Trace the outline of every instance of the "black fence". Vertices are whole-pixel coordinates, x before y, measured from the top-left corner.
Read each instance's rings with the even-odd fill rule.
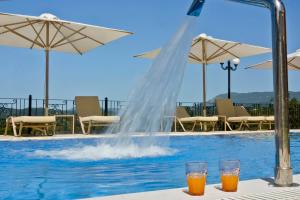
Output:
[[[5,121],[8,116],[25,116],[29,115],[34,116],[40,116],[44,115],[44,107],[45,103],[44,99],[32,99],[29,95],[29,98],[0,98],[0,133],[3,133],[5,126]],[[76,106],[74,100],[62,99],[49,99],[49,115],[76,115]],[[99,100],[99,101],[102,112],[105,115],[115,115],[126,105],[126,101],[122,101],[112,100],[107,98]],[[264,115],[265,116],[274,115],[274,111],[273,104],[244,104],[240,103],[236,105],[243,105],[251,115],[256,116]],[[296,100],[291,100],[289,108],[290,110],[290,128],[300,128],[300,103]],[[202,103],[192,102],[178,102],[177,105],[186,107],[191,116],[198,116],[202,115]],[[57,125],[57,131],[70,132],[72,124],[67,118],[60,118]],[[209,116],[216,115],[216,108],[215,104],[211,103],[207,103],[207,115]],[[80,126],[76,126],[77,131]]]
[[[3,133],[6,123],[6,118],[10,116],[43,116],[44,114],[45,103],[44,99],[34,99],[29,96],[29,98],[0,98],[0,134]],[[75,100],[61,99],[49,99],[49,110],[48,108],[49,115],[76,115],[76,109]],[[107,98],[99,101],[100,106],[101,110],[104,115],[116,115],[119,111],[127,102],[122,101],[110,100]],[[72,122],[66,117],[60,117],[57,122],[57,132],[71,132]],[[76,126],[76,130],[80,127]]]
[[[263,115],[265,116],[274,115],[274,111],[273,104],[255,104],[243,103],[239,103],[237,104],[233,104],[235,105],[244,106],[247,110],[252,116],[259,116]],[[191,113],[191,116],[201,116],[203,112],[203,105],[202,103],[188,102],[177,102],[178,106],[182,106],[186,107],[189,112],[190,115]],[[206,105],[207,115],[210,116],[217,115],[216,106],[214,103],[207,103]]]
[[[238,103],[234,105],[243,106],[244,106],[251,116],[270,116],[274,115],[274,105],[272,104],[260,104],[242,103]],[[300,101],[296,100],[297,99],[293,99],[289,101],[289,118],[290,128],[295,129],[300,129]],[[186,107],[188,111],[191,116],[201,116],[203,112],[203,104],[201,103],[189,102],[180,102],[179,101],[178,106],[182,106]],[[206,105],[207,111],[207,115],[210,116],[217,115],[216,107],[214,103],[207,103]]]

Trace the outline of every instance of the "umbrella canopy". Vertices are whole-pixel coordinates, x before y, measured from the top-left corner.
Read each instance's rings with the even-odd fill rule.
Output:
[[[287,56],[288,60],[288,69],[291,70],[300,70],[300,50],[299,48],[296,52],[292,53]],[[253,68],[258,69],[272,69],[273,65],[272,59],[258,64],[253,65],[246,68],[247,69]]]
[[[214,38],[205,34],[201,34],[194,38],[193,40],[191,48],[189,53],[188,62],[194,64],[203,64],[203,115],[206,116],[206,65],[209,64],[220,63],[228,60],[261,54],[271,52],[271,49],[242,43],[217,39]],[[151,59],[155,58],[160,52],[160,49],[155,49],[155,50],[137,55],[135,57]]]
[[[55,51],[75,53],[82,55],[84,53],[92,49],[133,33],[130,32],[91,25],[61,20],[52,14],[47,13],[43,14],[38,17],[31,16],[0,13],[0,45],[2,45],[34,49],[44,49],[46,53],[45,97],[45,115],[48,115],[49,83],[49,51]]]

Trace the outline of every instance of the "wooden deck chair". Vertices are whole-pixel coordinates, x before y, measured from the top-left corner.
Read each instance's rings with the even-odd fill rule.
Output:
[[[236,116],[247,116],[247,118],[244,123],[244,126],[248,126],[246,127],[250,128],[250,125],[255,124],[253,125],[257,125],[259,130],[262,130],[262,126],[263,124],[266,119],[266,117],[264,116],[251,116],[248,112],[244,106],[234,106],[235,110]]]
[[[48,135],[48,131],[51,127],[52,129],[52,135],[56,134],[55,133],[56,124],[56,120],[55,116],[24,116],[12,117],[13,116],[6,118],[6,126],[4,135],[7,135],[8,128],[12,125],[14,136],[21,136],[23,128],[31,128],[35,130],[41,131],[44,135]]]
[[[265,119],[264,124],[267,124],[269,128],[270,131],[272,129],[272,125],[276,124],[275,123],[275,117],[273,116],[266,116]]]
[[[211,116],[207,117],[199,116],[191,117],[187,111],[185,107],[180,106],[178,107],[177,107],[176,111],[175,128],[176,126],[176,121],[178,121],[180,125],[185,132],[187,131],[185,127],[184,128],[184,124],[192,124],[192,129],[189,131],[194,131],[195,128],[197,124],[199,124],[202,131],[203,129],[203,124],[206,123],[210,125],[211,125],[213,131],[214,131],[216,123],[218,122],[218,116]],[[176,129],[175,130],[176,132]]]
[[[224,129],[226,132],[227,128],[227,127],[231,130],[233,130],[231,126],[233,124],[238,124],[239,126],[238,130],[242,130],[241,129],[243,126],[248,117],[249,116],[236,116],[235,107],[234,109],[233,102],[229,99],[217,99],[215,101],[216,103],[216,107],[218,116],[223,120],[224,124]]]
[[[244,107],[240,106],[234,106],[232,100],[230,99],[216,99],[216,104],[218,115],[220,115],[225,116],[224,120],[225,126],[225,130],[226,132],[226,127],[227,125],[230,130],[233,130],[231,126],[233,124],[239,124],[239,126],[238,130],[240,130],[245,126],[249,128],[250,123],[251,124],[257,124],[259,129],[261,130],[263,122],[265,121],[266,117],[264,116],[251,116]]]
[[[271,130],[275,120],[274,117],[275,116],[251,116],[248,112],[244,106],[235,106],[235,111],[237,116],[249,116],[248,121],[247,119],[247,124],[257,124],[259,128],[259,130],[262,130],[262,125],[268,125],[268,129],[270,129]]]
[[[118,116],[103,116],[100,106],[98,97],[96,96],[76,96],[75,99],[76,106],[76,110],[79,120],[83,134],[90,134],[91,130],[92,127],[101,126],[108,126],[114,123],[118,123],[120,121],[120,117]],[[87,126],[87,132],[85,128],[85,127]]]

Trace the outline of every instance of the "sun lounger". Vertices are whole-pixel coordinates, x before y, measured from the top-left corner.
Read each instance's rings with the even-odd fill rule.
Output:
[[[98,97],[96,96],[77,96],[75,97],[76,109],[77,113],[80,123],[83,134],[88,134],[91,132],[91,128],[93,127],[100,126],[108,126],[114,123],[118,123],[120,121],[120,117],[118,116],[103,116],[102,113],[100,106]],[[87,131],[85,130],[85,126],[87,126]]]
[[[231,125],[236,124],[239,126],[238,130],[240,130],[245,126],[249,128],[250,125],[253,124],[257,125],[260,131],[262,129],[262,125],[267,121],[267,119],[271,120],[272,119],[265,116],[251,116],[243,106],[234,106],[232,100],[228,99],[216,99],[216,103],[217,111],[218,115],[222,118],[225,124],[225,132],[227,127],[231,130],[233,130]]]
[[[266,116],[265,118],[265,122],[264,123],[268,125],[270,130],[272,129],[272,124],[276,123],[275,122],[275,117],[273,116]]]
[[[12,125],[14,136],[21,136],[22,134],[22,129],[25,128],[31,128],[35,130],[38,130],[44,133],[44,135],[47,135],[47,131],[50,129],[48,128],[52,128],[53,132],[54,135],[55,133],[56,124],[56,120],[55,116],[21,116],[17,117],[8,117],[6,120],[6,124],[5,135],[7,135],[8,128]]]
[[[203,129],[203,125],[207,124],[211,125],[213,131],[214,131],[216,123],[218,122],[218,116],[208,116],[210,117],[199,116],[191,117],[185,108],[186,107],[178,106],[176,110],[176,117],[175,122],[177,121],[185,132],[187,131],[185,127],[184,128],[184,124],[192,124],[192,129],[189,131],[194,131],[195,128],[197,124],[199,124],[202,131]],[[176,128],[175,126],[175,130],[176,132]],[[176,122],[175,125],[176,127]]]
[[[257,124],[259,126],[259,130],[263,129],[262,128],[262,125],[267,124],[269,127],[270,130],[272,128],[272,124],[274,124],[274,116],[251,116],[248,112],[244,106],[234,106],[236,115],[239,116],[248,116],[246,126],[249,126],[251,124]]]
[[[248,129],[250,125],[253,124],[258,126],[259,130],[263,129],[262,128],[263,123],[265,120],[266,119],[265,116],[251,116],[248,112],[244,106],[234,106],[235,114],[237,116],[244,116],[242,117],[246,116],[247,117],[244,122],[243,125],[248,127]]]
[[[230,123],[235,124],[239,124],[239,128],[237,129],[241,129],[242,126],[247,117],[246,116],[242,117],[239,116],[239,117],[236,116],[234,107],[231,100],[223,99],[216,99],[216,105],[217,113],[223,121],[224,123],[224,129],[226,132],[227,128],[227,127],[231,130],[233,130],[230,124]]]

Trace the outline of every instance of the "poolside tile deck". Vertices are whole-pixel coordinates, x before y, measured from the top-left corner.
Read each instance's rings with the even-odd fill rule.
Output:
[[[290,200],[295,199],[300,200],[300,175],[294,175],[294,181],[295,185],[292,187],[275,187],[272,183],[272,179],[259,179],[244,181],[240,181],[238,192],[234,193],[228,193],[220,191],[220,184],[210,185],[206,187],[205,195],[201,197],[191,196],[186,193],[186,188],[173,189],[147,192],[118,195],[102,197],[93,198],[89,198],[89,200],[192,200],[196,199],[203,200],[231,200],[262,199],[270,200],[275,199],[281,200],[282,199]]]

